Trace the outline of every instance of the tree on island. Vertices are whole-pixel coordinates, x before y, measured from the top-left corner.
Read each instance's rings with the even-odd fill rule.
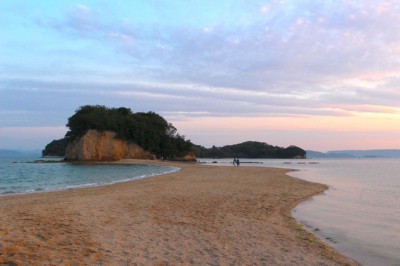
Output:
[[[65,151],[68,143],[66,139],[64,137],[63,139],[55,140],[54,140],[48,144],[46,146],[44,150],[42,150],[42,156],[57,156],[61,157],[65,155]]]
[[[69,130],[66,134],[64,140],[67,144],[85,135],[87,131],[93,129],[101,132],[106,131],[112,131],[116,133],[116,138],[137,144],[145,150],[154,154],[158,157],[171,158],[181,157],[191,151],[193,144],[183,136],[177,133],[176,129],[172,124],[167,122],[163,117],[153,112],[143,112],[133,113],[131,109],[123,107],[117,108],[109,108],[102,105],[85,105],[77,109],[75,113],[68,120],[67,126]],[[42,154],[45,155],[45,149]],[[57,140],[55,143],[59,143]]]
[[[277,146],[273,146],[263,142],[249,141],[233,145],[228,145],[221,147],[217,147],[207,148],[198,145],[194,145],[194,150],[196,157],[201,158],[234,158],[238,157],[243,158],[279,158],[283,159],[298,158],[306,158],[306,152],[302,149],[296,146],[290,146],[286,148],[279,147]]]

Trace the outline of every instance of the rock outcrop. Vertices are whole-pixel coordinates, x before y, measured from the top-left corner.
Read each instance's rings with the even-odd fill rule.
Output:
[[[187,153],[185,156],[179,158],[173,159],[176,161],[191,162],[196,162],[197,160],[195,154],[192,152]]]
[[[136,144],[121,140],[116,138],[116,133],[111,131],[100,132],[96,130],[89,130],[85,135],[69,143],[66,149],[65,156],[65,160],[94,161],[105,161],[125,159],[156,159],[155,155],[145,151],[141,147]]]

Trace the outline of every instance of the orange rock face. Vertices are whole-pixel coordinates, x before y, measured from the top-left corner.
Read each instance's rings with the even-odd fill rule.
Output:
[[[155,155],[145,152],[139,145],[115,138],[116,134],[115,132],[109,131],[100,132],[96,130],[89,130],[85,135],[69,144],[66,149],[65,159],[68,160],[97,161],[104,161],[126,159],[155,159]]]
[[[197,161],[195,154],[192,152],[190,152],[184,156],[183,157],[178,159],[180,161],[195,162]]]

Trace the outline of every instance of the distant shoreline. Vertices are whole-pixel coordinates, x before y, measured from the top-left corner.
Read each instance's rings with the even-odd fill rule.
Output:
[[[0,197],[0,212],[8,214],[0,216],[0,221],[3,226],[0,231],[0,263],[33,264],[43,263],[58,264],[74,263],[83,264],[130,264],[134,263],[179,265],[186,264],[296,264],[357,265],[354,262],[338,253],[301,227],[292,217],[289,211],[300,202],[325,190],[326,186],[295,179],[285,174],[289,170],[260,167],[218,167],[199,164],[141,160],[125,160],[114,163],[133,164],[153,164],[180,167],[181,171],[170,174],[110,185],[36,194]]]

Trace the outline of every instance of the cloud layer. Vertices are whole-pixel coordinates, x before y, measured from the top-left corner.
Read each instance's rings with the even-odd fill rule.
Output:
[[[68,116],[79,106],[85,104],[102,104],[114,106],[126,106],[138,111],[153,110],[176,122],[198,117],[280,117],[285,119],[303,117],[319,119],[326,117],[369,117],[377,128],[381,123],[375,118],[386,119],[399,124],[400,112],[398,101],[400,94],[399,86],[400,56],[400,4],[394,1],[239,1],[232,3],[209,1],[169,2],[155,1],[113,2],[105,1],[49,4],[38,2],[31,7],[31,13],[13,1],[4,1],[1,13],[3,22],[0,31],[5,38],[0,45],[7,55],[0,63],[0,112],[7,115],[0,118],[1,126],[58,126],[64,124]]]

